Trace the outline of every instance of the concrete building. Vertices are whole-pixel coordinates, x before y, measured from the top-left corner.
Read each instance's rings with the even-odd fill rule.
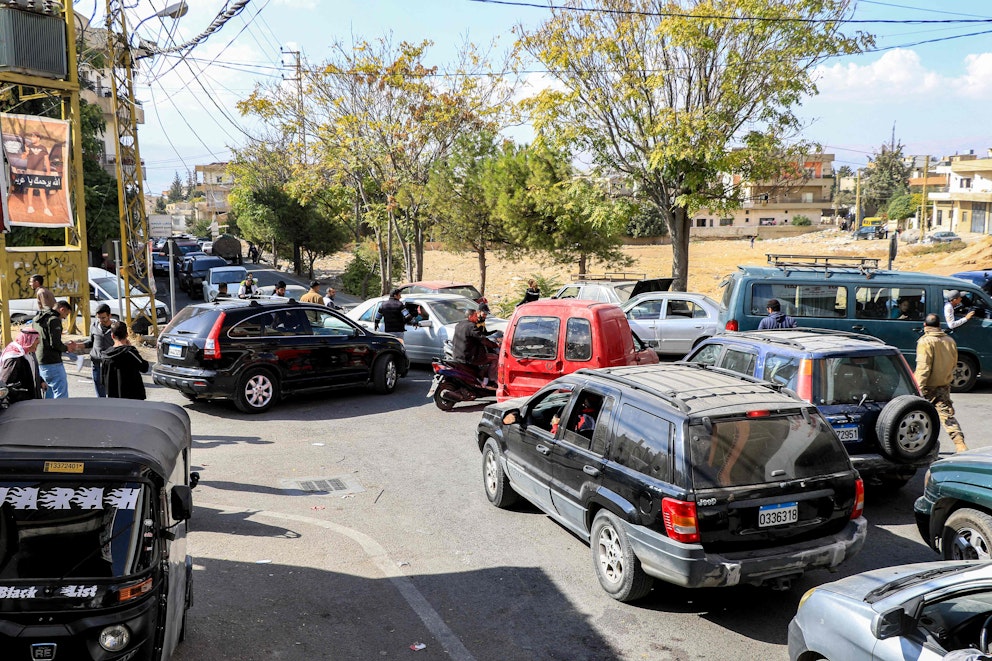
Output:
[[[928,181],[927,199],[931,209],[931,230],[950,230],[960,234],[992,234],[992,167],[992,148],[986,158],[979,158],[974,152],[946,157],[932,169],[930,177],[938,176],[945,178],[945,186],[932,190]]]
[[[229,196],[234,184],[234,178],[227,170],[228,162],[217,162],[208,164],[195,166],[196,190],[203,194],[203,198],[196,206],[199,217],[209,219],[218,229],[226,225],[228,212],[230,211]]]

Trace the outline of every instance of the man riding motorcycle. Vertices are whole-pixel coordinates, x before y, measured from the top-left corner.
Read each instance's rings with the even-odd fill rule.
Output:
[[[490,353],[487,348],[495,348],[499,345],[487,337],[484,329],[479,327],[479,311],[474,309],[468,313],[467,317],[456,325],[452,339],[454,361],[460,363],[476,366],[479,371],[483,386],[496,388],[496,367],[498,356],[494,353]]]

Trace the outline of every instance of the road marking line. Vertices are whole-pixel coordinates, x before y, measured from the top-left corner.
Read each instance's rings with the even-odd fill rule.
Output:
[[[440,643],[450,658],[456,661],[476,661],[472,655],[406,575],[400,573],[397,563],[391,559],[386,551],[376,540],[359,531],[327,521],[305,516],[260,510],[233,509],[225,505],[197,502],[201,506],[219,510],[226,513],[247,513],[249,518],[256,516],[293,521],[324,528],[348,537],[360,545],[367,555],[373,560],[380,570],[393,584],[430,632]]]

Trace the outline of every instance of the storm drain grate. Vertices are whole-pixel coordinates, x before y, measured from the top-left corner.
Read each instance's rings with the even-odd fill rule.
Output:
[[[281,485],[283,489],[293,492],[308,494],[344,495],[365,492],[364,488],[351,476],[339,476],[335,477],[310,477],[294,479],[281,479]]]

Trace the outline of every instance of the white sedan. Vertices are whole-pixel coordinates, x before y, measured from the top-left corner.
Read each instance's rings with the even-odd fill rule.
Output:
[[[621,305],[627,317],[633,332],[646,344],[660,354],[683,355],[689,352],[700,340],[717,334],[720,330],[719,318],[720,304],[702,294],[679,292],[649,292],[634,297]]]
[[[479,307],[475,301],[462,296],[450,294],[413,294],[400,298],[412,315],[416,315],[418,306],[423,319],[415,326],[407,325],[403,339],[408,358],[413,363],[429,363],[435,358],[443,355],[445,341],[452,337],[455,325],[466,318],[469,311]],[[368,330],[374,330],[375,317],[380,305],[389,297],[379,297],[362,302],[346,313],[347,317],[357,322]],[[506,320],[490,316],[485,324],[489,331],[506,330]],[[378,329],[382,330],[381,322]]]

